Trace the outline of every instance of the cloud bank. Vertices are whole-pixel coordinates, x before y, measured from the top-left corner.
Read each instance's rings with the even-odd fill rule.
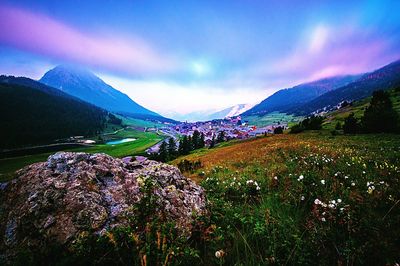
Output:
[[[143,73],[164,73],[169,72],[177,68],[178,64],[176,60],[159,52],[149,44],[139,38],[135,38],[120,36],[98,36],[80,31],[42,14],[35,13],[12,7],[0,6],[0,42],[4,45],[39,54],[64,61],[68,60],[88,66],[99,67],[113,71],[132,74]]]

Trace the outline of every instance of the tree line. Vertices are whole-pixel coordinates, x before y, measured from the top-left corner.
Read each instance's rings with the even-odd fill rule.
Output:
[[[56,140],[78,135],[89,136],[93,136],[98,134],[104,130],[107,120],[107,116],[108,112],[102,109],[71,97],[66,97],[38,90],[34,88],[13,84],[0,83],[0,118],[4,127],[0,132],[0,149],[5,149],[52,143]]]
[[[360,120],[356,118],[354,113],[350,113],[348,117],[346,117],[342,128],[344,132],[348,134],[367,133],[397,133],[400,131],[399,122],[399,116],[394,108],[388,92],[381,90],[379,90],[374,92],[369,106],[365,110],[363,115]],[[335,127],[340,128],[339,124]]]
[[[291,133],[299,133],[305,130],[318,130],[322,128],[322,123],[324,119],[324,117],[320,116],[312,116],[303,120],[297,124],[291,127],[290,132]]]
[[[167,141],[163,141],[160,145],[158,153],[151,153],[149,157],[150,159],[155,160],[162,162],[165,162],[173,160],[180,156],[189,154],[191,151],[202,148],[206,146],[204,133],[201,133],[197,130],[195,130],[192,135],[185,135],[179,139],[179,143],[176,142],[174,138],[170,137]],[[213,137],[210,143],[209,148],[213,148],[216,144],[225,141],[226,137],[224,131],[220,131],[217,136],[217,138]]]

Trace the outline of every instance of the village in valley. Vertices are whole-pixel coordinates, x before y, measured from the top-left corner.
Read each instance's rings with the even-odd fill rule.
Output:
[[[160,151],[158,150],[162,142],[167,142],[172,137],[179,146],[179,139],[184,136],[191,137],[196,130],[200,135],[204,135],[204,141],[205,147],[212,147],[220,136],[219,142],[237,139],[242,140],[251,138],[262,135],[272,134],[276,128],[286,129],[288,127],[287,123],[279,122],[270,125],[259,127],[250,124],[240,116],[234,117],[227,117],[223,119],[217,119],[209,121],[188,122],[184,122],[177,124],[170,124],[160,128],[149,128],[148,131],[155,131],[166,136],[166,139],[147,149],[147,153],[149,154]]]

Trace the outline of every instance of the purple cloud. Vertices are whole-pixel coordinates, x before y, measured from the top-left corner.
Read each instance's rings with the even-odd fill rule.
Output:
[[[167,73],[175,70],[178,66],[177,61],[173,58],[162,55],[147,43],[137,38],[120,37],[114,35],[110,38],[103,36],[98,36],[91,34],[87,34],[46,16],[30,12],[12,7],[0,6],[0,43],[8,46],[42,55],[60,60],[73,62],[129,74],[146,73]]]
[[[400,53],[395,49],[396,43],[392,42],[390,38],[385,38],[367,30],[353,25],[347,25],[346,28],[322,25],[318,25],[312,30],[307,31],[303,37],[299,42],[294,44],[293,50],[284,56],[272,61],[267,61],[256,66],[252,70],[252,75],[269,80],[290,80],[294,84],[301,82],[309,81],[337,75],[355,74],[373,70],[384,65],[400,58]]]

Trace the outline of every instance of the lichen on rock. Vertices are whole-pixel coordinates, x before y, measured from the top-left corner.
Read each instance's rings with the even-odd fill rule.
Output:
[[[98,235],[116,227],[129,225],[130,218],[136,215],[134,206],[140,203],[146,195],[142,190],[145,180],[151,180],[154,186],[150,193],[157,198],[154,215],[160,215],[167,221],[174,222],[178,230],[184,235],[190,234],[195,215],[204,215],[206,211],[206,201],[203,189],[182,175],[176,167],[145,159],[124,161],[104,154],[95,154],[60,152],[49,157],[47,161],[30,165],[18,171],[16,178],[7,184],[0,193],[1,200],[0,219],[0,228],[3,240],[0,244],[2,256],[12,255],[12,251],[21,248],[43,248],[47,243],[55,242],[65,246],[84,232],[92,232]]]

